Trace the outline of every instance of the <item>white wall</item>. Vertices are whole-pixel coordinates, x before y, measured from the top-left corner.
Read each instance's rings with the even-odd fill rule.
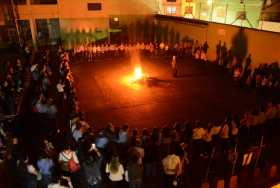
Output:
[[[58,7],[59,13],[59,17],[63,19],[68,19],[75,18],[73,19],[84,18],[94,18],[107,17],[107,18],[111,15],[141,15],[152,14],[157,11],[158,3],[157,5],[156,0],[59,0]],[[102,3],[102,10],[100,11],[88,11],[87,7],[87,3]]]
[[[259,22],[259,29],[270,31],[276,32],[280,33],[280,23],[278,22],[260,21],[262,22]]]
[[[39,19],[58,18],[59,16],[58,6],[56,5],[18,5],[19,19],[25,20],[32,19]]]
[[[160,24],[164,25],[168,24],[169,26],[174,28],[177,33],[178,31],[183,38],[186,34],[187,35],[195,40],[198,40],[200,44],[203,44],[206,39],[210,47],[208,51],[208,59],[213,61],[216,57],[216,46],[219,41],[226,42],[228,50],[231,46],[232,40],[234,36],[238,33],[240,28],[235,26],[223,24],[211,23],[207,25],[193,24],[182,22],[177,22],[173,20],[160,20]],[[244,28],[245,34],[248,40],[248,53],[252,54],[253,67],[257,67],[261,63],[271,63],[276,61],[280,62],[280,33],[277,33],[252,29]]]

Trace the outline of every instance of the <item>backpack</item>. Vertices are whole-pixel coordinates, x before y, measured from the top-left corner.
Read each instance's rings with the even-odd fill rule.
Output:
[[[77,163],[75,161],[73,157],[73,152],[70,159],[67,157],[62,153],[63,157],[68,160],[61,163],[61,169],[64,171],[68,171],[72,173],[77,172],[79,169],[80,171],[80,165]]]
[[[68,166],[69,172],[74,173],[80,170],[80,165],[77,163],[75,161],[73,157],[73,153],[71,159],[69,159],[68,164]]]

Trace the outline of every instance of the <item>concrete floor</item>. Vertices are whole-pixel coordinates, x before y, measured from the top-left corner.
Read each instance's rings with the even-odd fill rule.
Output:
[[[242,88],[233,83],[228,73],[220,67],[210,64],[199,63],[187,58],[177,60],[179,68],[179,78],[173,78],[171,74],[170,61],[170,57],[147,58],[141,61],[141,65],[145,74],[155,78],[155,83],[152,87],[144,83],[138,83],[134,84],[128,83],[127,79],[133,72],[135,62],[131,62],[129,58],[119,58],[98,60],[94,63],[81,62],[77,62],[72,65],[77,92],[81,107],[90,123],[94,125],[98,128],[103,128],[109,121],[119,126],[126,122],[130,127],[145,128],[151,128],[155,126],[161,126],[179,121],[192,120],[215,120],[223,119],[228,112],[238,113],[253,108],[265,100],[257,95],[255,91]]]

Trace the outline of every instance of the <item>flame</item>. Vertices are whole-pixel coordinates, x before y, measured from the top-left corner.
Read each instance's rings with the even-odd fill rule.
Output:
[[[140,89],[142,84],[140,84],[145,79],[146,75],[143,70],[141,66],[139,65],[135,65],[134,70],[132,73],[127,75],[122,78],[122,82],[126,85],[135,90],[139,90]]]
[[[140,80],[143,76],[142,68],[139,66],[138,66],[134,68],[134,79],[136,80]]]

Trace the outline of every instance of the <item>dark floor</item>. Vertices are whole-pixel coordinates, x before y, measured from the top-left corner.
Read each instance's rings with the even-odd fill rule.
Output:
[[[242,88],[232,81],[229,74],[220,67],[212,64],[206,64],[195,62],[191,59],[187,58],[177,60],[179,67],[179,78],[175,78],[171,77],[170,58],[151,58],[140,61],[144,71],[148,76],[156,78],[153,86],[149,86],[144,83],[140,83],[132,84],[127,82],[127,75],[132,74],[134,67],[128,58],[110,59],[100,60],[94,63],[78,62],[72,65],[72,69],[74,73],[76,87],[80,103],[82,110],[86,112],[86,117],[91,123],[99,128],[103,127],[109,122],[119,125],[126,123],[131,127],[151,128],[155,126],[161,126],[177,121],[194,120],[198,119],[203,120],[210,120],[223,119],[227,113],[231,112],[236,113],[240,113],[247,109],[251,109],[265,100],[253,90]]]

